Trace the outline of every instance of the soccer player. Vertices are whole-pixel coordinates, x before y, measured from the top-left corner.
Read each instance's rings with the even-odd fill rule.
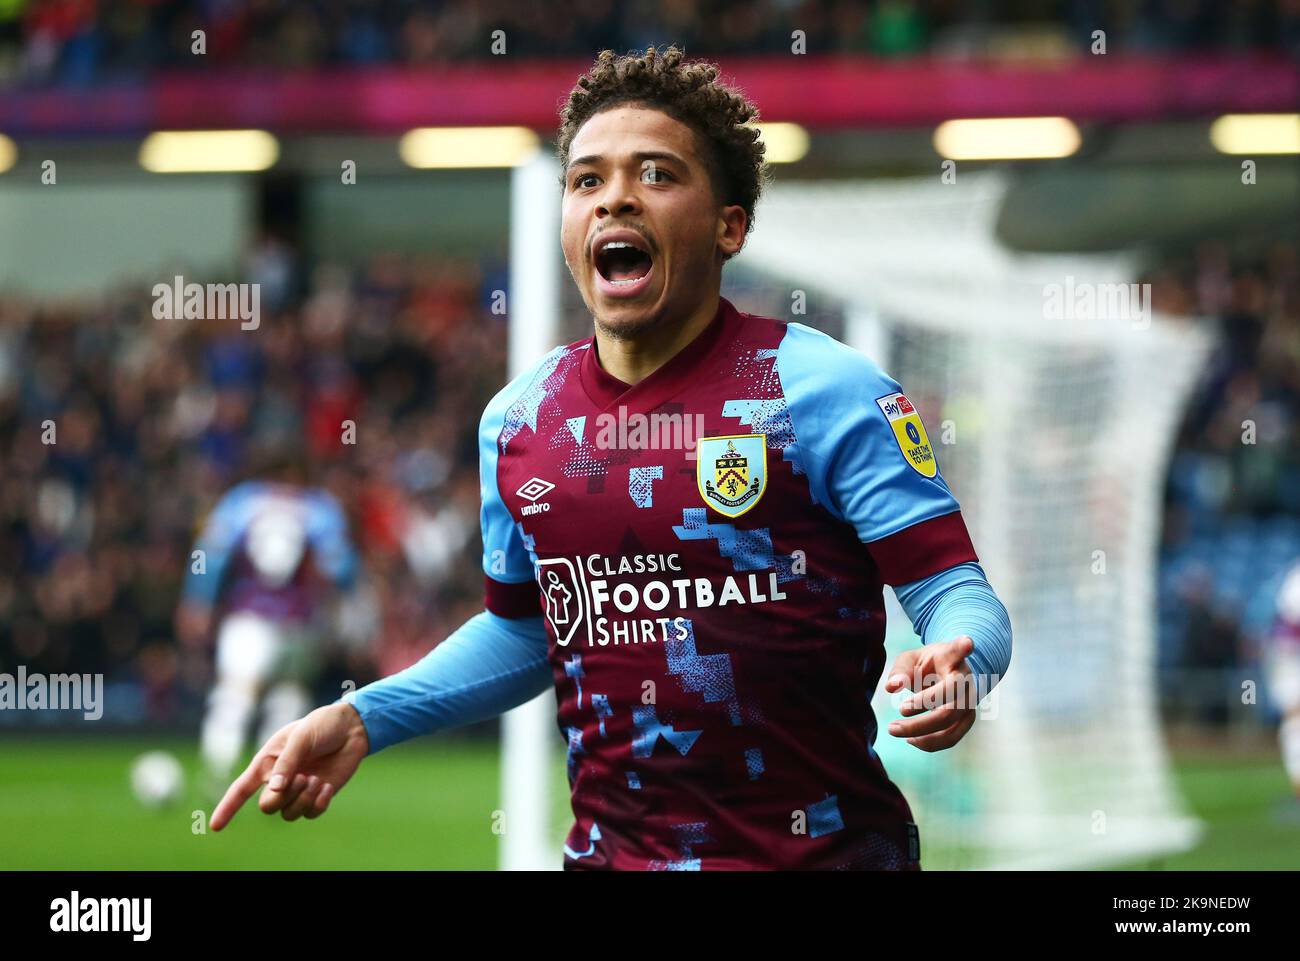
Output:
[[[900,387],[865,356],[808,327],[741,313],[719,294],[723,264],[742,249],[765,174],[753,103],[719,81],[717,66],[689,62],[671,48],[623,58],[606,51],[576,85],[562,111],[558,148],[564,165],[562,243],[567,265],[594,321],[594,336],[556,349],[501,391],[482,415],[480,452],[486,608],[410,669],[362,689],[275,734],[223,798],[210,823],[218,831],[264,782],[260,809],[291,819],[319,816],[366,755],[413,736],[496,715],[555,685],[560,733],[567,744],[574,821],[563,854],[571,869],[918,868],[918,838],[909,808],[873,749],[878,730],[869,702],[885,665],[882,586],[891,584],[926,644],[893,663],[887,690],[912,690],[889,732],[928,752],[952,747],[972,728],[977,698],[1007,671],[1011,625],[985,576],[919,416]]]
[[[198,539],[204,565],[188,574],[177,619],[181,633],[192,643],[206,637],[217,618],[215,678],[201,730],[200,751],[210,783],[225,785],[246,744],[254,718],[261,710],[259,744],[305,713],[310,705],[309,687],[319,672],[329,602],[340,592],[349,592],[356,581],[357,562],[341,506],[327,491],[303,487],[295,465],[281,460],[271,469],[274,477],[238,483],[219,500]]]

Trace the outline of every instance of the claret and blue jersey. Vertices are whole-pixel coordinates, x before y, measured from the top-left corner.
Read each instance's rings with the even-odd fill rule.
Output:
[[[227,613],[244,611],[282,622],[309,622],[317,615],[330,585],[349,590],[355,581],[358,559],[347,533],[347,519],[339,502],[325,490],[252,479],[236,485],[224,495],[213,510],[197,542],[206,555],[203,573],[191,571],[184,585],[184,600],[211,608],[219,603]],[[299,531],[302,543],[301,561],[291,560],[284,579],[270,580],[257,566],[247,549],[250,532],[266,518],[280,518]]]
[[[925,428],[900,386],[863,355],[808,327],[740,313],[724,298],[712,323],[688,347],[634,387],[618,381],[601,367],[592,338],[557,349],[496,395],[481,423],[482,524],[488,612],[520,623],[543,614],[545,654],[558,696],[558,726],[566,742],[575,821],[564,851],[566,868],[908,867],[911,813],[872,748],[877,728],[869,703],[885,664],[882,585],[909,585],[978,561],[957,503],[939,471]]]

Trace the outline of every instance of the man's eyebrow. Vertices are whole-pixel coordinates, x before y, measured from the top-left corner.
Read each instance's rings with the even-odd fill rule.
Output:
[[[684,166],[686,165],[685,161],[677,155],[667,151],[644,151],[633,154],[634,158],[643,162],[647,160],[666,160]]]
[[[566,170],[582,165],[593,165],[599,162],[602,158],[598,155],[585,155],[571,160],[566,167]]]
[[[666,151],[640,151],[633,154],[633,158],[639,162],[649,161],[668,161],[686,167],[685,161],[676,154]],[[595,165],[605,158],[600,155],[585,155],[570,161],[565,170],[570,170],[575,167],[585,165]]]

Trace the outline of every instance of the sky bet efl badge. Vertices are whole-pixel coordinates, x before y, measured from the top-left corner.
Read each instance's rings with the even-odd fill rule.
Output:
[[[706,505],[727,517],[738,517],[756,506],[765,491],[767,478],[766,463],[766,439],[764,434],[700,438],[698,443],[697,458],[697,484]]]
[[[902,392],[885,395],[877,399],[877,404],[889,422],[907,463],[923,476],[929,478],[936,477],[937,464],[923,424],[919,414]]]

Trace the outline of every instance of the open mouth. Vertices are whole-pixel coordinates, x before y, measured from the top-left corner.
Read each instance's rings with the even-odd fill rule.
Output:
[[[594,266],[599,277],[603,282],[600,286],[612,295],[625,295],[640,291],[653,270],[654,261],[644,240],[630,232],[619,231],[620,236],[611,236],[598,242],[594,254]]]

